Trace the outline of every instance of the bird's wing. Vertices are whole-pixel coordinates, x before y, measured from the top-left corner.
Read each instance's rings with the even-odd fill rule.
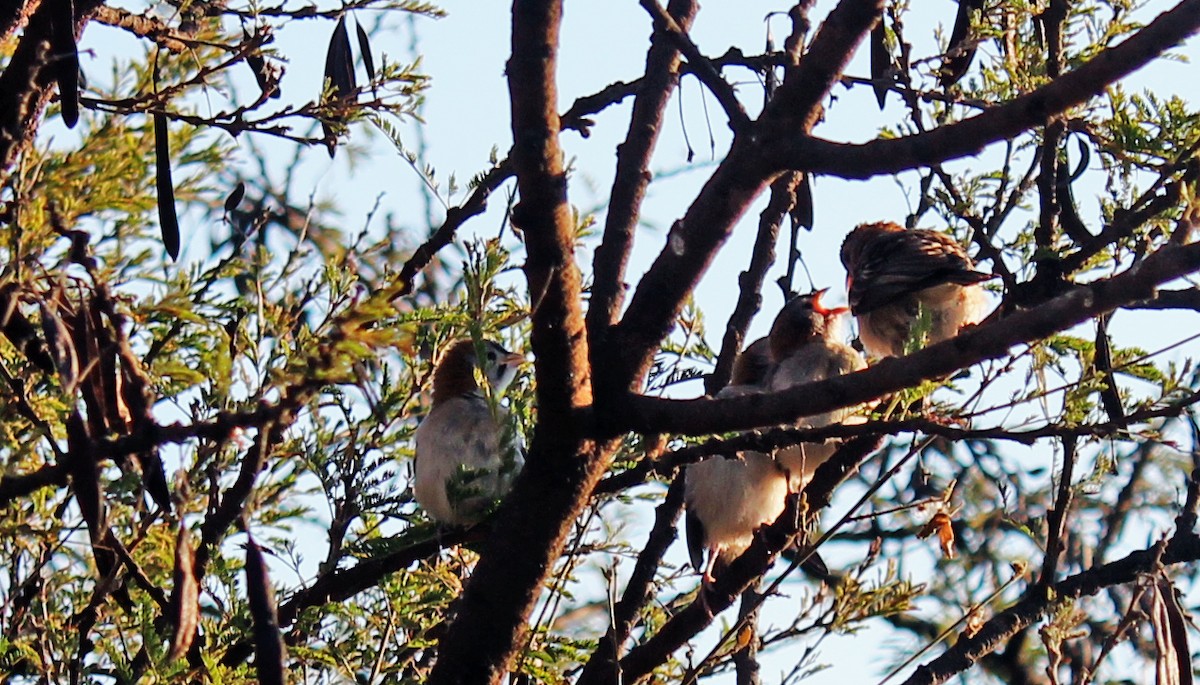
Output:
[[[865,246],[849,284],[849,304],[856,315],[872,311],[923,289],[943,283],[972,284],[988,279],[991,275],[973,270],[971,260],[961,246],[949,237],[932,231],[900,231],[879,236]]]
[[[685,534],[690,561],[694,570],[698,572],[705,570],[706,535],[703,524],[698,515],[689,509],[685,513]]]

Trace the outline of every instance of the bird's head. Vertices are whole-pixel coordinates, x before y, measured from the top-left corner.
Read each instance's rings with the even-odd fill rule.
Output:
[[[850,231],[843,242],[840,251],[840,259],[847,271],[848,279],[852,279],[857,271],[865,246],[878,237],[885,234],[905,231],[903,227],[893,222],[885,221],[860,224]]]
[[[787,302],[774,320],[768,339],[771,358],[776,363],[786,358],[802,345],[832,338],[837,334],[840,318],[850,310],[846,307],[826,307],[821,300],[827,289],[821,289],[809,294],[796,296]]]
[[[487,381],[493,394],[501,394],[515,377],[519,366],[525,360],[522,355],[510,352],[495,342],[488,340],[481,341],[478,351],[473,340],[465,339],[453,343],[436,367],[433,379],[433,401],[435,405],[443,401],[477,391],[479,387],[475,374],[476,367]]]

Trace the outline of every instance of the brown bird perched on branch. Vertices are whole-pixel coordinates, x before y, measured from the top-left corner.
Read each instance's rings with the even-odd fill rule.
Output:
[[[844,307],[827,308],[821,301],[827,288],[805,295],[796,296],[787,302],[774,321],[768,339],[772,365],[765,380],[766,387],[773,392],[858,371],[867,366],[861,354],[841,341],[841,319],[848,310]],[[837,446],[833,441],[821,443],[805,443],[778,451],[776,458],[790,476],[792,491],[798,492],[806,485],[814,470],[832,455]],[[819,427],[850,421],[861,422],[857,408],[848,407],[801,419],[797,426]]]
[[[493,502],[506,494],[524,462],[522,445],[508,413],[481,391],[474,372],[478,369],[490,387],[492,398],[499,396],[513,379],[523,356],[508,351],[493,341],[482,341],[478,346],[470,340],[461,340],[454,343],[439,362],[433,374],[432,408],[416,430],[414,493],[417,501],[432,519],[443,524],[461,526],[477,523],[487,512]]]
[[[980,283],[992,275],[976,271],[963,246],[943,234],[927,229],[907,230],[892,221],[860,224],[848,234],[841,247],[841,260],[847,271],[850,309],[859,323],[859,336],[866,351],[873,357],[902,356],[915,348],[953,338],[964,326],[977,323],[983,318],[986,298]]]

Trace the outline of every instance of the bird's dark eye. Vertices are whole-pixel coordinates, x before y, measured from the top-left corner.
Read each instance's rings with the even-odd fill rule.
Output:
[[[496,359],[496,353],[493,351],[489,351],[487,355],[488,360],[491,361],[495,361]]]

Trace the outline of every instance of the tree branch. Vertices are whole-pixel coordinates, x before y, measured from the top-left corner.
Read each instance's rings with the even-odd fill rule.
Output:
[[[264,468],[271,449],[278,444],[290,420],[269,421],[260,427],[254,443],[245,454],[239,474],[233,485],[226,490],[215,507],[201,525],[201,542],[195,553],[194,569],[197,579],[203,578],[215,547],[220,543],[231,525],[243,515],[246,501],[252,492],[258,475]],[[217,493],[213,492],[211,496],[215,501]]]
[[[801,523],[794,499],[776,521],[758,531],[751,546],[715,578],[711,586],[702,586],[699,592],[708,593],[703,600],[698,598],[666,622],[659,632],[632,650],[621,661],[622,682],[633,683],[648,674],[688,640],[711,623],[716,615],[730,606],[737,597],[768,570],[782,550],[794,542]],[[818,468],[804,493],[811,511],[816,511],[828,505],[831,493],[857,466],[881,444],[881,438],[869,436],[850,441]]]
[[[622,645],[629,636],[638,614],[652,596],[654,578],[664,555],[676,536],[676,523],[683,505],[684,478],[675,478],[662,502],[656,509],[654,525],[645,545],[636,562],[621,599],[614,609],[613,622],[593,653],[576,682],[576,685],[600,685],[622,681],[618,665]]]
[[[330,603],[342,602],[365,590],[377,587],[382,580],[389,575],[409,567],[413,562],[437,555],[441,549],[483,539],[486,527],[476,527],[468,531],[444,533],[437,538],[420,541],[381,556],[364,560],[350,568],[334,570],[318,578],[310,585],[293,593],[278,609],[278,628],[283,629],[294,623],[304,609]],[[244,662],[254,651],[253,640],[247,639],[230,647],[222,658],[221,663],[229,668]]]
[[[757,430],[726,439],[712,439],[667,453],[654,460],[643,460],[633,467],[608,477],[597,485],[594,494],[613,494],[643,482],[653,476],[668,477],[678,468],[708,456],[748,450],[768,452],[803,443],[875,435],[897,435],[903,433],[919,433],[955,441],[970,440],[1003,440],[1029,445],[1046,438],[1066,439],[1093,436],[1112,436],[1133,425],[1161,418],[1176,417],[1200,401],[1200,391],[1165,405],[1143,409],[1121,418],[1093,424],[1062,425],[1053,423],[1031,429],[1011,429],[998,426],[985,428],[962,428],[923,418],[916,418],[893,421],[869,421],[859,424],[839,424],[818,428],[777,428]]]
[[[45,68],[54,57],[48,53],[48,45],[51,40],[52,15],[56,10],[53,2],[41,2],[30,15],[24,31],[11,57],[0,76],[0,175],[5,172],[28,143],[32,141],[42,119],[42,113],[50,98],[55,82],[53,70]],[[79,0],[75,5],[74,35],[78,38],[93,12],[103,4],[103,0]]]
[[[751,124],[750,118],[738,100],[733,88],[721,75],[707,58],[703,56],[687,34],[687,28],[677,23],[674,17],[660,6],[656,0],[640,0],[640,4],[651,16],[654,21],[656,31],[666,35],[687,58],[695,75],[707,86],[729,117],[729,125],[736,134],[748,129]]]
[[[1063,463],[1059,478],[1056,498],[1053,507],[1047,514],[1046,523],[1048,531],[1042,571],[1037,584],[1043,587],[1048,587],[1053,584],[1057,575],[1061,556],[1067,545],[1069,532],[1066,522],[1068,512],[1072,504],[1073,486],[1073,475],[1076,459],[1076,440],[1072,437],[1063,439]]]
[[[63,463],[46,464],[34,471],[26,474],[0,476],[0,508],[5,507],[16,498],[25,496],[45,487],[55,486],[60,487],[66,486],[68,479],[68,470]]]
[[[713,396],[730,381],[734,359],[744,346],[746,333],[754,316],[760,308],[762,302],[761,289],[767,274],[775,260],[775,246],[784,219],[796,202],[796,189],[803,177],[797,173],[786,173],[777,178],[771,185],[769,202],[760,215],[757,234],[749,265],[738,277],[739,295],[733,311],[727,323],[721,349],[715,369],[705,380],[705,392]]]
[[[38,7],[38,2],[31,0],[14,0],[0,5],[0,42],[5,39],[22,24],[27,21],[30,13]]]
[[[449,209],[440,227],[430,236],[428,240],[417,248],[402,267],[392,299],[400,298],[412,292],[416,277],[430,262],[435,254],[447,245],[454,239],[457,229],[469,219],[485,212],[490,195],[513,174],[511,162],[507,157],[486,172],[466,200],[460,205]]]
[[[666,245],[640,283],[621,322],[615,328],[605,366],[604,389],[596,389],[603,402],[621,401],[617,393],[630,386],[646,372],[660,341],[667,336],[687,294],[692,291],[739,219],[776,174],[762,165],[764,136],[736,136],[729,152],[685,214],[671,227]],[[791,71],[764,113],[762,124],[807,130],[819,119],[821,101],[833,86],[853,52],[874,23],[883,0],[843,0],[828,16],[798,67]]]
[[[143,14],[139,15],[125,9],[104,6],[99,8],[95,16],[96,21],[103,24],[124,29],[137,36],[151,40],[164,49],[173,52],[180,53],[188,49],[187,40],[189,36],[179,34],[159,18]]]
[[[1101,93],[1111,84],[1139,69],[1200,29],[1200,0],[1183,0],[1171,10],[1162,14],[1136,34],[1115,47],[1109,48],[1079,68],[1032,92],[973,117],[925,133],[859,144],[837,143],[782,129],[774,134],[764,147],[770,164],[777,169],[794,169],[858,179],[935,165],[954,159],[977,154],[990,144],[1011,138],[1033,127],[1044,124],[1046,120]]]
[[[824,115],[823,103],[840,80],[853,55],[881,17],[885,3],[881,0],[841,0],[824,21],[797,65],[786,67],[784,80],[763,113],[764,135],[774,131],[789,131],[807,136]]]
[[[630,430],[642,433],[677,433],[695,435],[781,424],[835,409],[852,406],[949,374],[985,360],[1005,356],[1012,346],[1039,340],[1111,310],[1151,298],[1157,286],[1200,269],[1200,245],[1178,246],[1167,244],[1135,267],[1111,278],[1076,287],[1036,308],[1020,311],[1005,318],[964,330],[959,336],[902,358],[888,358],[862,371],[796,387],[781,392],[722,399],[671,400],[644,396],[630,396],[627,401],[616,405],[622,412],[617,416],[606,416],[602,435],[615,435]]]
[[[646,57],[645,75],[639,80],[628,131],[624,141],[617,149],[617,164],[606,219],[603,240],[596,250],[593,262],[593,284],[587,317],[588,334],[592,349],[603,345],[610,326],[616,319],[624,300],[625,286],[623,280],[646,189],[651,179],[649,166],[662,124],[663,114],[677,85],[680,62],[679,51],[662,32],[655,32]],[[666,10],[681,30],[689,28],[698,8],[696,0],[672,0]]]
[[[1180,529],[1164,548],[1158,546],[1135,552],[1119,560],[1071,576],[1045,590],[1030,592],[1022,599],[994,617],[972,635],[962,634],[954,645],[928,664],[920,666],[902,685],[934,685],[945,682],[971,667],[983,657],[993,652],[1015,635],[1031,625],[1048,611],[1053,603],[1093,595],[1108,587],[1136,581],[1139,575],[1152,572],[1161,564],[1172,565],[1200,560],[1200,538],[1190,531]]]

